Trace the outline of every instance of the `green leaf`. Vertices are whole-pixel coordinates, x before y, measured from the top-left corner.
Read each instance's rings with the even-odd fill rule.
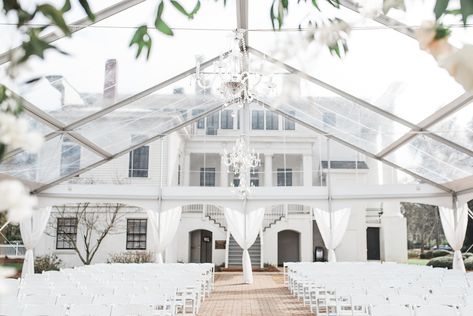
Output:
[[[318,5],[317,0],[312,0],[312,3],[315,8],[320,11],[320,9]]]
[[[71,33],[69,28],[64,19],[63,12],[62,10],[58,10],[53,6],[49,4],[42,4],[38,6],[37,5],[36,11],[41,13],[46,17],[63,32],[66,36],[70,36]]]
[[[327,2],[328,2],[333,6],[337,8],[341,7],[340,6],[339,0],[327,0]]]
[[[179,2],[175,0],[171,0],[171,4],[180,12],[184,15],[188,17],[189,19],[193,19],[195,14],[199,11],[201,5],[200,0],[198,0],[194,8],[191,12],[187,12],[187,11]]]
[[[274,0],[273,1],[273,2],[270,9],[270,17],[272,25],[273,30],[277,29],[275,28],[275,24],[274,22],[276,18],[274,14]]]
[[[70,0],[65,0],[65,2],[61,10],[63,13],[67,12],[71,10],[71,4]]]
[[[92,11],[87,0],[79,0],[79,2],[82,7],[86,13],[90,21],[95,21],[95,15]]]
[[[138,46],[137,47],[137,51],[136,58],[138,58],[141,54],[143,50],[144,49],[148,50],[147,51],[146,57],[148,60],[151,52],[152,42],[152,40],[148,32],[148,30],[147,25],[142,25],[136,30],[130,42],[129,47],[131,47],[134,45]]]
[[[171,36],[175,35],[174,34],[170,27],[162,20],[162,16],[164,9],[164,3],[165,2],[161,1],[158,7],[158,10],[155,22],[155,26],[157,30],[158,30],[162,33]]]
[[[401,10],[406,11],[405,3],[404,0],[384,0],[383,3],[383,13],[386,14],[392,9],[397,9]]]
[[[437,20],[445,13],[449,4],[449,0],[437,0],[434,8],[434,12]]]
[[[465,26],[466,24],[469,16],[473,15],[473,1],[471,0],[460,0],[462,16],[462,19]]]

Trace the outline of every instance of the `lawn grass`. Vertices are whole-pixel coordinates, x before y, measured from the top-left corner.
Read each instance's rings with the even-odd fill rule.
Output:
[[[9,267],[14,268],[18,271],[21,271],[23,263],[3,263],[1,264],[0,265],[0,266],[5,267]]]
[[[431,260],[429,259],[408,259],[408,264],[419,265],[425,265]]]

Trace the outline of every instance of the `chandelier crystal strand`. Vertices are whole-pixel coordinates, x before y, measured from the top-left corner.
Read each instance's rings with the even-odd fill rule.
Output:
[[[234,144],[231,151],[223,150],[222,160],[226,168],[228,173],[233,173],[234,177],[239,179],[237,190],[242,198],[246,198],[250,192],[251,184],[251,171],[259,167],[261,163],[259,154],[253,149],[249,148],[248,123],[249,116],[248,111],[248,106],[253,100],[253,92],[260,82],[263,76],[261,72],[262,67],[253,73],[249,71],[249,58],[244,35],[247,30],[237,30],[233,33],[228,52],[220,55],[218,61],[214,63],[214,76],[211,80],[201,72],[201,67],[202,57],[196,57],[196,82],[198,86],[206,91],[212,91],[217,93],[225,99],[224,107],[228,107],[231,104],[242,110],[242,118],[243,131]],[[268,87],[270,90],[274,87],[270,77]],[[232,115],[234,117],[238,111],[234,111]],[[236,187],[233,183],[231,187]]]
[[[245,198],[250,193],[251,181],[251,171],[259,167],[261,162],[260,156],[254,149],[250,149],[245,139],[245,136],[241,135],[237,140],[233,146],[231,153],[224,149],[224,153],[222,158],[228,172],[234,174],[234,176],[239,178],[238,192]]]

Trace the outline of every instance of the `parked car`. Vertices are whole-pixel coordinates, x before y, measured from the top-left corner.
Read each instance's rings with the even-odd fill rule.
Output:
[[[452,251],[453,249],[448,245],[440,245],[438,248],[438,249],[437,248],[437,246],[433,246],[431,249],[431,250],[442,250]]]

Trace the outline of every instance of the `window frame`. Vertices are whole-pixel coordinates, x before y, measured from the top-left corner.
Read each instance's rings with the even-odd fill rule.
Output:
[[[150,146],[148,145],[144,145],[134,150],[129,152],[129,160],[128,177],[131,178],[148,178],[149,176],[149,170],[150,150]],[[140,153],[138,152],[142,150],[146,150],[146,168],[134,168],[135,160],[135,156],[134,158],[135,153]],[[141,172],[146,172],[142,174],[144,175],[140,175]]]
[[[233,130],[234,128],[234,119],[233,115],[232,115],[234,111],[232,110],[223,110],[221,113],[221,121],[220,126],[221,124],[221,129]]]
[[[277,168],[277,186],[283,186],[284,187],[293,186],[293,169],[291,168]],[[282,185],[280,183],[280,176],[282,176],[284,181],[283,180],[284,184]],[[288,178],[288,175],[289,176],[291,177]],[[289,181],[290,183],[288,186]]]
[[[251,122],[252,130],[264,130],[265,128],[265,117],[264,110],[252,110],[251,113]],[[261,122],[260,120],[261,118]]]
[[[77,242],[78,218],[74,217],[57,217],[56,220],[56,250],[74,250],[75,248],[71,239]],[[61,225],[60,222],[68,220],[67,221],[75,222],[75,224]],[[65,232],[63,228],[61,229],[59,228],[64,226],[72,229],[72,232]],[[60,236],[65,236],[71,236],[67,237],[60,238]],[[58,246],[61,242],[63,246]],[[66,244],[69,246],[64,246]]]
[[[127,218],[126,237],[126,250],[146,250],[147,248],[147,230],[148,220],[145,218]],[[138,222],[138,232],[132,231],[134,232],[130,232],[130,222]],[[144,232],[141,232],[142,225],[144,222]],[[134,236],[138,236],[140,240],[135,240]],[[137,247],[135,247],[135,243],[137,243],[140,245]],[[144,247],[140,246],[144,241]],[[130,242],[134,246],[129,246]],[[144,236],[144,240],[140,239]],[[133,229],[137,229],[134,226]],[[129,237],[132,237],[130,241]]]
[[[264,129],[269,130],[279,130],[279,116],[278,114],[271,111],[266,111],[265,114],[266,128]]]
[[[201,167],[200,170],[200,186],[203,187],[215,187],[216,185],[216,168],[212,167]],[[207,185],[207,180],[212,178],[207,178],[207,175],[213,175],[213,181],[213,185]]]

